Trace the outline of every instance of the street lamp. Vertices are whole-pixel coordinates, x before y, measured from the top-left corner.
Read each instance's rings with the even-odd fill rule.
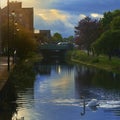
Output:
[[[0,54],[1,56],[2,46],[1,43],[2,45],[1,34],[1,23],[0,26]],[[1,0],[0,2],[0,24],[1,22]]]
[[[15,42],[15,23],[16,25],[15,20],[15,12],[13,10],[11,14],[12,15],[13,25],[13,43]],[[14,44],[13,45],[12,51],[14,52],[12,52],[13,56],[13,65],[14,63],[14,53],[15,49],[14,46],[15,48]]]
[[[8,26],[8,41],[7,39],[8,47],[7,55],[8,59],[7,61],[8,63],[8,71],[10,71],[10,45],[9,41],[10,43],[9,36],[10,38],[9,34],[10,36],[9,31],[9,0],[7,0],[7,14]]]

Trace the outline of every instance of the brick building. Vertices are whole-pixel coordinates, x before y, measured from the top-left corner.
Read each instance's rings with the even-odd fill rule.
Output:
[[[12,1],[13,2],[9,2],[9,21],[12,21],[13,17],[12,13],[13,13],[14,10],[14,21],[18,23],[16,24],[18,24],[24,28],[31,31],[32,32],[34,32],[33,21],[33,13],[34,15],[33,10],[33,8],[23,8],[22,6],[22,2]],[[0,10],[0,26],[8,22],[8,6],[5,7],[1,9]],[[2,46],[1,43],[2,43],[1,40],[0,38],[0,46],[0,47]],[[0,37],[1,38],[2,35],[0,35]],[[1,48],[0,49],[1,51]]]
[[[36,40],[39,44],[47,42],[50,42],[51,38],[51,31],[49,30],[39,30],[39,32],[34,34]]]
[[[22,6],[22,2],[18,2],[16,1],[14,2],[10,2],[9,5],[9,19],[12,19],[12,14],[13,10],[15,14],[14,17],[15,21],[19,24],[23,26],[25,28],[31,31],[35,31],[33,29],[33,8],[23,8]],[[8,11],[8,6],[7,6],[2,9],[1,10],[1,21],[2,23],[6,21],[7,19],[8,14],[7,9]]]

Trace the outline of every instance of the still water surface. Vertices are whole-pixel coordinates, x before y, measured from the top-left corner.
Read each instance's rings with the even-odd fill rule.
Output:
[[[16,115],[18,117],[16,118],[24,117],[24,120],[120,120],[120,75],[115,74],[113,73],[109,73],[101,70],[97,70],[93,68],[89,68],[84,66],[61,64],[62,63],[52,64],[40,64],[40,63],[35,66],[36,73],[36,77],[32,87],[28,87],[28,85],[24,90],[22,89],[18,89],[17,92],[17,99],[15,102],[17,105],[16,112],[13,116],[13,119]],[[99,106],[92,108],[90,108],[87,104],[93,99],[97,99],[98,101]],[[83,107],[83,103],[85,99],[85,110]],[[85,112],[85,114],[81,115],[82,112]]]

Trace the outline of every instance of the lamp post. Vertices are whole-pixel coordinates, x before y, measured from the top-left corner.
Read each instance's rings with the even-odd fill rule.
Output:
[[[1,54],[1,42],[2,44],[1,37],[1,23],[0,26],[0,56]],[[0,24],[1,22],[1,0],[0,2]]]
[[[13,65],[14,63],[14,55],[15,47],[14,49],[15,45],[14,47],[15,37],[15,11],[12,11],[11,16],[12,14],[13,26],[13,49],[12,47],[13,51],[12,53],[13,55]]]
[[[16,57],[17,59],[17,40],[18,38],[19,40],[18,36],[19,38],[19,32],[20,30],[18,26],[18,23],[16,21],[15,25],[16,29],[15,28],[15,45],[14,56],[14,60],[15,64],[17,61]],[[16,36],[17,38],[16,40]]]
[[[8,65],[8,71],[10,71],[10,43],[8,42],[10,42],[9,38],[10,40],[9,36],[10,38],[9,31],[9,0],[7,0],[7,15],[8,19],[7,17],[8,21],[8,41],[7,39],[8,46],[7,57],[8,57],[7,61]]]
[[[1,43],[2,45],[1,36],[1,23],[0,26],[0,56],[1,54],[2,49],[1,51],[2,48],[1,45],[2,47]],[[0,24],[1,22],[1,0],[0,2]]]

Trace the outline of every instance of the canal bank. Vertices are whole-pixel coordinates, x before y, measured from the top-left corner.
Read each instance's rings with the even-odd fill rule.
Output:
[[[110,72],[119,73],[120,75],[120,58],[114,57],[113,56],[112,60],[109,60],[108,57],[103,55],[97,56],[89,55],[88,57],[87,53],[83,52],[85,51],[80,50],[76,50],[74,51],[70,51],[72,52],[68,53],[68,57],[70,61],[71,59],[71,62],[79,64],[81,64],[93,67],[100,69],[106,70],[106,71]]]

